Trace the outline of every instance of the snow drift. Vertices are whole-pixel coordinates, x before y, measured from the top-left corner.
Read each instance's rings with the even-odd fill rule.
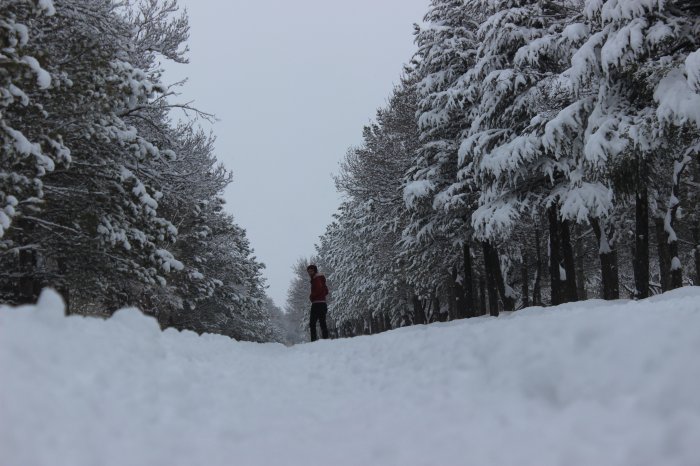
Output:
[[[0,309],[0,462],[3,466],[178,465],[451,465],[700,465],[700,289],[693,286],[638,302],[591,301],[544,309],[535,307],[498,318],[482,318],[406,328],[375,336],[319,342],[291,347],[237,342],[224,337],[171,330],[160,331],[155,321],[132,308],[120,311],[108,321],[79,317],[64,317],[59,296],[46,290],[36,306]]]

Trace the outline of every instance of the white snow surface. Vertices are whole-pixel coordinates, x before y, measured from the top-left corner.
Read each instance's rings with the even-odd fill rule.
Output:
[[[531,308],[507,315],[404,328],[373,336],[318,342],[293,346],[236,342],[225,337],[159,329],[155,321],[134,309],[121,310],[108,320],[64,315],[59,295],[45,290],[36,306],[0,309],[0,462],[3,466],[256,465],[495,465],[499,466],[598,465],[700,465],[700,362],[700,287],[688,287],[639,302],[595,300],[549,308]]]

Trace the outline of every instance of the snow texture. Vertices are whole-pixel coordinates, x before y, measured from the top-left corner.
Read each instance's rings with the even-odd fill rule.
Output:
[[[591,183],[580,181],[564,189],[554,189],[552,196],[561,198],[560,212],[562,217],[566,219],[572,219],[581,224],[586,223],[590,217],[600,218],[605,216],[607,212],[611,211],[613,207],[613,193],[611,189],[599,182]]]
[[[608,466],[697,465],[700,458],[697,441],[700,436],[700,364],[696,361],[700,350],[700,287],[687,287],[639,302],[594,300],[550,308],[531,308],[497,318],[487,317],[399,329],[379,335],[285,347],[281,345],[236,342],[225,337],[159,329],[157,322],[134,309],[120,310],[108,321],[76,316],[64,317],[62,300],[54,291],[44,291],[36,307],[0,308],[0,366],[3,376],[0,386],[0,445],[3,465],[41,466],[220,465],[433,465]]]
[[[51,85],[51,75],[47,71],[42,68],[36,58],[29,56],[24,56],[21,61],[29,66],[36,75],[39,88],[44,89],[48,89]]]
[[[692,89],[696,92],[700,92],[700,49],[686,56],[685,64],[685,68],[688,82]]]
[[[671,267],[671,271],[675,271],[680,270],[682,269],[682,265],[680,259],[676,256],[672,258]]]
[[[426,180],[416,180],[408,183],[404,188],[404,201],[407,207],[412,207],[415,202],[418,198],[424,197],[433,189],[433,185],[430,181]]]
[[[659,83],[654,94],[654,98],[659,105],[656,111],[659,121],[681,125],[688,123],[694,123],[696,127],[700,128],[700,94],[694,92],[689,82],[684,73],[681,69],[675,68],[670,71]],[[696,58],[691,58],[690,64],[692,65]],[[693,75],[690,79],[694,79]],[[692,81],[692,85],[696,84]]]
[[[38,0],[37,3],[37,7],[41,10],[45,11],[47,16],[51,16],[55,14],[55,8],[53,4],[52,0]]]

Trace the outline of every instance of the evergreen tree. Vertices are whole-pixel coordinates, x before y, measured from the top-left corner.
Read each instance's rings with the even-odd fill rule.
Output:
[[[173,125],[168,114],[174,107],[194,111],[200,116],[210,117],[186,104],[173,103],[174,91],[163,83],[160,60],[186,63],[188,23],[175,1],[107,2],[96,0],[44,0],[35,3],[3,0],[0,4],[0,39],[3,43],[0,97],[0,279],[3,302],[32,301],[42,285],[61,289],[71,312],[107,314],[124,305],[135,305],[158,317],[161,324],[227,334],[236,338],[263,341],[271,339],[270,314],[263,305],[264,292],[263,267],[255,258],[243,230],[224,211],[221,196],[231,174],[216,163],[212,138],[195,130],[191,124]]]

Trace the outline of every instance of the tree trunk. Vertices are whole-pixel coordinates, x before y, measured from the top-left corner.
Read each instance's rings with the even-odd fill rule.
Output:
[[[457,319],[461,317],[462,305],[460,298],[460,294],[463,300],[463,291],[461,287],[457,282],[457,272],[453,271],[450,275],[450,289],[448,295],[448,319],[453,320]]]
[[[576,280],[576,286],[577,296],[579,300],[587,300],[586,281],[584,266],[585,264],[585,251],[583,234],[578,234],[578,231],[576,235],[575,248]],[[580,230],[580,228],[576,228],[576,230]]]
[[[681,262],[679,257],[678,240],[674,227],[675,220],[680,203],[680,182],[682,174],[687,164],[691,161],[690,157],[686,155],[680,160],[674,161],[674,165],[672,194],[669,201],[669,205],[664,224],[665,229],[668,235],[668,243],[669,253],[671,257],[671,288],[675,289],[683,286],[683,272]]]
[[[529,297],[529,272],[528,268],[529,264],[529,258],[526,249],[522,254],[521,274],[522,288],[522,305],[524,309],[530,306]]]
[[[441,311],[441,306],[439,298],[437,292],[437,288],[433,293],[432,303],[433,311],[431,322],[439,321],[441,322],[446,320],[447,314],[443,315]]]
[[[464,276],[463,287],[464,292],[463,313],[464,317],[471,317],[475,315],[476,301],[474,295],[472,263],[470,244],[469,241],[465,241],[463,248]]]
[[[504,311],[513,311],[515,308],[515,298],[508,292],[511,291],[510,287],[506,288],[505,278],[504,278],[500,264],[498,252],[496,248],[492,248],[492,255],[493,267],[496,273],[498,289]]]
[[[487,243],[487,247],[485,251],[488,255],[487,258],[488,268],[493,276],[488,280],[495,279],[495,286],[501,299],[502,304],[505,311],[513,311],[515,303],[514,299],[508,292],[508,290],[505,285],[505,280],[501,268],[498,252],[496,248]]]
[[[426,324],[426,317],[422,307],[422,303],[417,295],[413,295],[412,300],[414,315],[414,324]]]
[[[383,322],[384,322],[383,315],[378,315],[374,317],[374,325],[373,327],[374,333],[381,333],[384,331]]]
[[[647,188],[648,178],[648,168],[646,160],[640,157],[638,161],[636,188],[635,231],[634,270],[636,297],[638,299],[642,299],[649,296],[649,244],[648,211],[648,192]]]
[[[669,251],[671,258],[671,289],[679,288],[683,286],[683,280],[682,282],[683,272],[682,265],[679,256],[678,242],[676,238],[675,240],[669,242]]]
[[[482,274],[479,278],[479,289],[480,291],[479,296],[480,300],[479,315],[481,316],[486,315],[487,310],[486,297],[486,283],[485,279]]]
[[[541,278],[543,269],[542,265],[542,261],[540,245],[540,233],[539,226],[535,227],[536,259],[536,274],[534,283],[533,288],[533,305],[538,306],[542,306],[541,287]]]
[[[428,323],[430,324],[436,322],[440,319],[440,300],[437,295],[437,287],[430,294],[430,312],[427,313]]]
[[[549,244],[549,263],[551,287],[551,305],[557,305],[564,302],[564,283],[561,278],[562,272],[560,253],[560,239],[559,226],[558,209],[555,204],[547,209],[548,214],[550,239]]]
[[[563,259],[566,276],[564,285],[565,291],[565,302],[573,302],[578,301],[575,264],[574,254],[570,234],[570,222],[567,220],[563,220],[559,222],[559,227],[561,235],[561,240],[563,255]]]
[[[35,275],[36,271],[36,251],[28,249],[21,249],[19,252],[19,267],[21,275],[19,279],[18,288],[18,303],[22,304],[33,303],[37,300],[40,289],[40,287]]]
[[[617,254],[611,239],[614,234],[612,225],[607,233],[604,223],[601,229],[599,219],[591,218],[590,221],[597,239],[599,247],[599,256],[601,267],[601,271],[603,291],[603,299],[610,300],[619,299],[619,282],[617,258]]]
[[[488,290],[489,311],[490,315],[495,317],[499,315],[499,311],[497,297],[498,292],[497,287],[497,273],[494,269],[492,247],[487,241],[482,241],[482,248],[484,257],[484,261],[486,281],[486,286]]]
[[[654,220],[655,222],[655,227],[657,247],[657,251],[660,274],[660,281],[662,292],[670,290],[671,284],[671,260],[670,251],[668,245],[667,236],[664,227],[664,219],[656,217]]]

